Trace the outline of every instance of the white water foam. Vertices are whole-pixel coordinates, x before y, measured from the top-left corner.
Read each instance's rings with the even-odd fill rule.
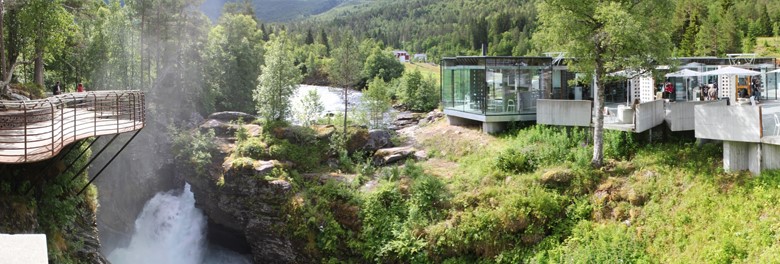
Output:
[[[231,251],[214,247],[207,247],[205,238],[206,220],[201,210],[195,208],[195,199],[188,183],[178,196],[172,192],[159,193],[149,200],[135,222],[135,230],[128,247],[116,249],[108,255],[108,259],[115,264],[157,263],[180,264],[251,263],[246,257]]]

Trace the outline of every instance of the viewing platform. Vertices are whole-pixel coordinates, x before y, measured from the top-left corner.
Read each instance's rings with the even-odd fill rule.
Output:
[[[140,91],[94,91],[92,92],[69,93],[38,100],[14,101],[0,100],[0,163],[29,163],[49,159],[55,156],[66,146],[81,139],[98,136],[117,134],[141,130],[145,124],[145,101],[144,94]]]

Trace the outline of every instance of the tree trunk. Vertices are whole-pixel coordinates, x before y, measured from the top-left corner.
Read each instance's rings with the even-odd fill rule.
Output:
[[[604,159],[603,151],[604,117],[603,110],[605,98],[604,93],[603,76],[604,72],[603,67],[603,63],[597,59],[596,68],[594,76],[594,86],[593,88],[596,94],[596,98],[594,98],[594,106],[593,111],[594,121],[593,119],[594,127],[594,131],[593,138],[594,140],[593,157],[591,162],[594,167],[599,168],[603,165],[603,157]]]
[[[35,83],[41,86],[44,86],[44,70],[43,55],[44,51],[43,50],[42,43],[38,43],[41,41],[36,41],[35,53],[34,68],[34,74],[33,78]],[[43,37],[39,35],[39,39]]]
[[[344,119],[343,130],[344,132],[343,137],[343,141],[345,149],[346,149],[347,145],[347,122],[348,104],[348,100],[347,93],[349,88],[349,84],[344,87]]]

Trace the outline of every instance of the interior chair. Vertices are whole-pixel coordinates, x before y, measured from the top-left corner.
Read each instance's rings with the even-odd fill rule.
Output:
[[[775,123],[775,128],[774,135],[776,136],[780,135],[780,115],[779,117],[778,113],[774,113],[773,115]]]

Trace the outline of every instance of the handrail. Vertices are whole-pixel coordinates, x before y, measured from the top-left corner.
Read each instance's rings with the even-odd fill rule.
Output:
[[[95,91],[63,94],[50,97],[44,99],[17,101],[0,100],[0,163],[24,163],[40,161],[54,157],[68,145],[80,139],[97,136],[125,133],[142,129],[145,124],[145,98],[142,91],[133,90],[131,91]]]

